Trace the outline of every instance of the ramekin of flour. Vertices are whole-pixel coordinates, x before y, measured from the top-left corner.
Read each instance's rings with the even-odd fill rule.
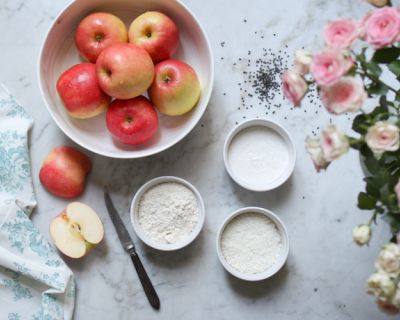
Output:
[[[251,119],[240,124],[233,129],[227,136],[224,146],[223,155],[226,169],[233,180],[244,188],[254,191],[266,191],[271,190],[281,185],[289,178],[293,171],[296,158],[296,150],[290,135],[282,126],[275,122],[264,119]]]
[[[131,209],[131,222],[136,233],[141,240],[149,246],[156,249],[164,251],[171,251],[180,249],[191,243],[199,234],[204,224],[205,216],[204,204],[201,196],[197,189],[187,181],[178,177],[168,176],[163,176],[151,180],[144,184],[137,192],[132,200]]]
[[[231,214],[223,223],[217,235],[217,251],[219,259],[226,270],[234,276],[243,280],[252,281],[257,281],[266,279],[272,276],[278,272],[286,262],[289,251],[289,241],[287,231],[282,221],[275,214],[268,210],[257,207],[247,207],[238,210]]]

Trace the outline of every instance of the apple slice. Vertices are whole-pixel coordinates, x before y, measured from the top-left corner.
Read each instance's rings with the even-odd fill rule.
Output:
[[[50,226],[50,233],[56,247],[65,255],[72,258],[80,258],[84,256],[102,240],[104,235],[104,230],[102,222],[95,211],[86,204],[78,202],[73,202],[68,205],[64,211],[53,219]]]

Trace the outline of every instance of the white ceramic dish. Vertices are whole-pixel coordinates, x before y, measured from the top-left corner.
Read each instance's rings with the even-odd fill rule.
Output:
[[[171,176],[161,176],[153,179],[144,184],[137,192],[132,200],[130,212],[131,222],[135,232],[142,241],[152,248],[157,249],[163,251],[172,251],[180,249],[188,245],[196,239],[203,227],[205,219],[205,212],[204,203],[200,194],[196,188],[186,180],[177,177]],[[158,242],[148,237],[141,227],[138,221],[137,211],[140,200],[143,194],[152,187],[161,183],[165,183],[167,182],[175,182],[183,185],[190,189],[195,195],[198,201],[198,204],[200,208],[200,214],[198,222],[196,226],[190,235],[183,241],[178,243],[172,244],[166,244]]]
[[[246,189],[259,192],[268,191],[276,188],[283,184],[291,175],[294,169],[296,158],[296,151],[294,143],[290,135],[285,128],[273,121],[264,119],[251,119],[241,123],[231,130],[226,139],[224,144],[223,155],[225,167],[231,178],[239,185]],[[242,130],[252,127],[256,127],[258,126],[264,126],[272,130],[281,136],[287,145],[289,156],[289,162],[279,177],[271,181],[266,181],[264,185],[258,186],[253,185],[241,178],[237,176],[231,168],[229,160],[229,148],[232,141]]]
[[[217,247],[217,252],[219,259],[221,263],[228,272],[234,276],[240,279],[248,281],[258,281],[266,279],[272,276],[278,272],[283,266],[288,258],[289,248],[289,239],[288,235],[287,230],[280,218],[272,212],[266,209],[258,207],[247,207],[238,210],[234,212],[225,219],[218,232],[216,245]],[[239,271],[233,267],[228,263],[223,255],[221,248],[221,238],[226,226],[236,217],[242,214],[252,212],[263,214],[274,222],[277,228],[281,235],[282,239],[282,250],[280,255],[276,262],[272,267],[268,269],[263,272],[255,274],[246,274]]]
[[[212,51],[206,35],[194,14],[182,3],[178,0],[95,0],[75,0],[62,11],[50,28],[42,45],[38,70],[39,84],[42,95],[48,110],[55,122],[66,135],[78,144],[87,149],[98,154],[115,158],[139,158],[152,155],[171,147],[185,137],[194,127],[198,122],[206,109],[212,91],[214,72]],[[90,13],[96,11],[104,11],[112,13],[119,17],[129,26],[130,22],[140,14],[149,10],[161,11],[171,17],[177,24],[180,31],[180,46],[174,58],[181,59],[193,66],[199,77],[202,88],[202,95],[196,107],[188,114],[177,117],[160,116],[160,127],[158,133],[148,143],[138,146],[133,146],[121,144],[113,140],[105,125],[105,114],[86,120],[81,120],[70,118],[64,109],[56,91],[56,81],[62,72],[73,65],[82,61],[74,44],[74,32],[81,19]]]

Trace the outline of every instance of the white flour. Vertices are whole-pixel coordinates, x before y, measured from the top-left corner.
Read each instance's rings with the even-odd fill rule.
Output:
[[[264,215],[259,213],[244,213],[233,219],[225,228],[222,234],[221,241],[221,247],[222,253],[226,260],[232,267],[245,274],[255,274],[263,272],[275,264],[282,251],[282,241],[281,236],[274,222]]]
[[[138,207],[138,221],[142,229],[149,237],[158,242],[172,244],[180,242],[192,232],[198,222],[200,209],[197,199],[194,193],[184,185],[173,182],[169,183],[161,183],[151,188],[142,195]]]
[[[255,187],[262,187],[267,183],[271,182],[278,178],[285,170],[289,163],[289,153],[288,146],[282,137],[273,130],[263,126],[249,127],[240,132],[235,136],[230,144],[228,151],[228,159],[230,167],[235,176]]]

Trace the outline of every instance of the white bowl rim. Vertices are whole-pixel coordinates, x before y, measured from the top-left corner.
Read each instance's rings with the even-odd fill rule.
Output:
[[[267,209],[259,207],[246,207],[236,210],[227,217],[225,219],[219,229],[217,234],[216,247],[218,257],[225,270],[237,278],[247,281],[260,281],[271,277],[280,271],[287,261],[290,246],[288,232],[286,227],[280,218],[274,213]],[[241,272],[233,267],[228,263],[223,255],[221,248],[221,239],[223,232],[228,224],[236,217],[242,214],[249,213],[255,213],[253,212],[262,214],[266,216],[274,222],[278,229],[283,239],[283,245],[282,252],[277,262],[270,268],[261,273],[253,274],[246,274]]]
[[[292,174],[294,170],[296,159],[296,150],[294,142],[290,134],[282,125],[275,121],[267,119],[253,118],[242,122],[231,129],[226,138],[223,149],[223,158],[225,167],[229,175],[237,184],[250,191],[263,192],[269,191],[277,188],[286,182]],[[245,129],[252,127],[256,127],[259,126],[264,126],[274,131],[283,138],[288,146],[290,159],[289,164],[283,174],[279,178],[274,180],[268,184],[259,187],[249,184],[245,181],[237,177],[231,169],[228,160],[228,152],[230,144],[236,135]]]
[[[173,176],[161,176],[152,179],[143,184],[135,194],[132,200],[130,210],[130,215],[131,223],[136,234],[145,244],[155,249],[162,251],[173,251],[181,249],[185,247],[194,241],[200,233],[205,223],[205,206],[200,192],[188,181],[179,177]],[[200,209],[198,223],[190,235],[181,242],[170,244],[161,243],[154,240],[147,236],[140,226],[136,218],[136,212],[135,210],[142,196],[147,190],[156,185],[169,182],[176,182],[190,189],[196,195]]]
[[[168,0],[170,1],[174,1],[190,14],[200,29],[206,44],[208,57],[210,61],[210,69],[209,88],[210,88],[204,97],[205,106],[202,112],[200,112],[190,126],[175,139],[174,140],[153,152],[142,156],[135,156],[129,152],[117,154],[110,152],[100,151],[81,141],[72,137],[72,134],[68,132],[67,127],[62,124],[53,114],[53,112],[45,96],[41,79],[42,59],[44,49],[48,35],[59,19],[75,2],[75,0],[71,0],[60,12],[55,18],[47,30],[41,44],[38,58],[37,69],[37,78],[39,86],[39,90],[45,105],[52,119],[67,137],[85,149],[97,154],[108,157],[118,159],[128,159],[145,158],[162,152],[170,148],[185,138],[195,127],[199,122],[206,110],[210,101],[214,85],[214,58],[209,40],[207,34],[195,14],[180,0]]]

